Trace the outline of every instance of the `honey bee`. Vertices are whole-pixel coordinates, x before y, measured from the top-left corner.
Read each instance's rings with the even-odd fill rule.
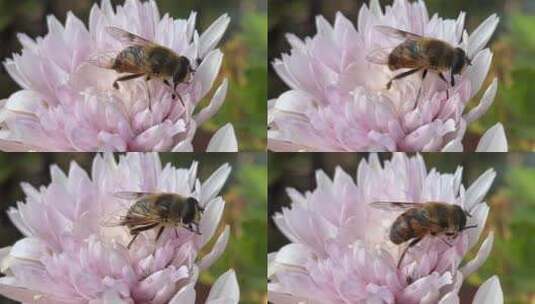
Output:
[[[118,53],[101,53],[94,56],[88,61],[100,67],[114,70],[119,73],[130,73],[116,79],[113,84],[114,89],[119,89],[118,82],[144,77],[147,82],[152,78],[160,79],[169,87],[173,89],[172,99],[176,99],[176,88],[178,84],[185,82],[190,75],[195,72],[188,58],[184,56],[177,55],[173,50],[116,27],[106,27],[107,33],[127,46]],[[172,85],[168,80],[172,79]]]
[[[410,69],[395,76],[388,81],[386,88],[390,89],[392,81],[403,78],[422,70],[422,81],[426,77],[428,70],[436,71],[441,79],[453,87],[455,83],[454,75],[460,74],[467,65],[471,65],[471,61],[462,48],[453,46],[443,40],[425,37],[412,33],[386,26],[375,26],[377,30],[391,37],[403,39],[405,40],[390,51],[386,49],[378,49],[371,52],[367,57],[368,61],[379,64],[387,65],[391,71],[407,68]],[[446,78],[442,72],[450,71],[450,83]]]
[[[372,207],[385,210],[403,210],[404,212],[398,216],[392,224],[390,229],[389,238],[393,243],[397,245],[410,241],[409,245],[404,249],[397,266],[399,268],[406,253],[409,248],[414,246],[425,237],[429,235],[434,236],[444,235],[451,239],[455,239],[463,231],[468,229],[477,227],[477,225],[471,225],[467,226],[467,217],[472,217],[469,213],[457,205],[440,202],[410,203],[403,202],[375,202],[370,204]],[[442,239],[447,245],[452,246],[446,240]]]
[[[134,204],[129,208],[125,216],[121,217],[116,225],[122,226],[126,226],[133,237],[126,248],[130,248],[136,238],[141,232],[159,227],[155,241],[159,239],[165,228],[174,228],[176,233],[176,228],[182,227],[192,232],[200,235],[199,223],[204,210],[199,204],[198,200],[192,197],[186,198],[174,193],[157,193],[135,192],[119,192],[114,194],[115,197],[128,200],[135,200]]]

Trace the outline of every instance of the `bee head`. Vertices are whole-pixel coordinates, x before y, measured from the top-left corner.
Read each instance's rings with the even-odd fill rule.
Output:
[[[457,47],[455,50],[452,63],[451,69],[453,74],[460,74],[466,66],[467,65],[471,65],[471,61],[470,60],[466,55],[465,51],[461,48]]]
[[[185,80],[187,75],[193,71],[191,64],[188,58],[184,56],[180,56],[177,60],[173,74],[173,79],[174,89],[176,92],[176,86],[181,83]]]
[[[187,198],[185,203],[182,217],[184,223],[199,223],[202,214],[204,210],[199,204],[198,200],[193,197],[188,197],[190,198]]]

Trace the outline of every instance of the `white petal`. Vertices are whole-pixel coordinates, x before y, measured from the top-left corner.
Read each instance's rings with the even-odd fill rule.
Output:
[[[463,148],[462,144],[459,140],[455,139],[454,139],[447,143],[441,151],[442,152],[463,152]]]
[[[206,203],[210,201],[217,196],[223,186],[228,178],[231,171],[231,166],[227,163],[225,163],[216,170],[208,179],[203,182],[201,186],[202,194],[200,199],[201,203]]]
[[[481,202],[488,191],[493,182],[493,181],[496,176],[496,172],[493,169],[489,169],[483,173],[477,180],[470,185],[466,192],[465,201],[465,207],[469,212],[473,208],[475,204]]]
[[[461,268],[461,272],[462,272],[464,277],[468,277],[472,273],[478,269],[486,260],[490,254],[492,247],[494,238],[494,234],[492,231],[485,240],[481,246],[475,258],[469,262]]]
[[[468,78],[469,78],[471,86],[471,97],[477,94],[481,87],[488,74],[492,60],[493,55],[491,51],[487,48],[477,54],[475,58],[473,58],[471,67],[470,65],[466,72]]]
[[[218,50],[215,50],[210,52],[197,69],[195,75],[193,87],[197,87],[199,84],[201,89],[198,98],[202,98],[208,93],[217,77],[219,71],[222,63],[223,56],[222,52]]]
[[[491,37],[495,30],[498,24],[499,20],[496,14],[490,16],[473,31],[468,40],[468,47],[467,54],[469,58],[473,58],[474,55],[485,46]]]
[[[44,242],[36,238],[24,238],[24,239],[17,241],[14,245],[10,253],[10,255],[16,258],[24,259],[28,260],[39,261],[42,256],[47,254],[48,250]]]
[[[447,294],[439,301],[439,303],[437,304],[459,304],[459,298],[456,292],[451,292]]]
[[[200,248],[204,247],[213,236],[217,228],[222,216],[224,208],[225,203],[221,197],[218,197],[210,202],[207,206],[203,216],[200,222],[200,230],[201,234],[200,239]]]
[[[483,96],[479,104],[469,112],[462,117],[467,121],[467,125],[478,119],[484,114],[486,113],[489,108],[492,104],[496,95],[498,83],[495,77],[492,84],[488,87]]]
[[[487,130],[480,140],[476,149],[476,152],[507,152],[508,150],[507,140],[503,126],[500,122],[495,125]]]
[[[296,243],[292,243],[282,247],[278,252],[272,254],[273,260],[268,263],[268,277],[272,276],[276,273],[280,271],[294,271],[299,268],[305,267],[306,262],[313,258],[311,253],[307,246],[300,244]]]
[[[473,304],[503,304],[503,294],[500,282],[497,276],[493,276],[484,283],[481,286],[476,293],[475,298],[474,296]]]
[[[196,294],[194,287],[194,283],[190,283],[179,291],[170,301],[169,304],[195,304]]]
[[[208,28],[200,37],[200,44],[199,57],[202,58],[212,49],[217,45],[222,37],[228,26],[230,22],[228,15],[224,14],[211,24]]]
[[[190,141],[187,141],[185,140],[176,145],[172,150],[172,152],[193,152],[193,146]]]
[[[29,114],[34,114],[38,108],[42,106],[41,98],[38,93],[30,90],[20,90],[9,97],[8,101],[5,105],[5,109],[16,112],[28,113]]]
[[[227,245],[230,233],[230,229],[227,224],[222,234],[218,238],[211,251],[206,255],[199,261],[198,266],[201,271],[206,269],[212,265],[223,253]]]
[[[237,279],[234,270],[230,270],[225,273],[219,277],[213,285],[209,293],[206,303],[221,304],[231,304],[238,303],[240,298],[240,292]]]
[[[4,277],[0,279],[0,294],[5,297],[23,303],[28,303],[51,304],[72,304],[72,301],[66,302],[60,300],[55,297],[49,297],[37,291],[17,287],[12,284],[13,278],[11,277]]]
[[[211,139],[206,149],[206,152],[238,152],[238,144],[236,136],[232,124],[227,123],[214,134]]]
[[[198,113],[194,116],[195,122],[196,120],[197,125],[200,125],[215,114],[219,109],[223,103],[225,99],[228,87],[228,80],[225,78],[222,83],[218,88],[212,98],[208,106],[204,108]]]

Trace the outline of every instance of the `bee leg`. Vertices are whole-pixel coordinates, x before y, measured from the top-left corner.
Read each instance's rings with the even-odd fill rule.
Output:
[[[145,75],[145,73],[141,73],[139,74],[134,74],[123,76],[118,78],[114,81],[113,86],[116,90],[117,89],[119,88],[118,83],[119,82],[125,81],[141,77]]]
[[[454,75],[451,71],[450,74],[451,72],[451,86],[454,87],[455,86],[455,82]]]
[[[133,237],[129,243],[128,243],[127,247],[129,250],[131,246],[136,238],[137,238],[138,234],[137,233],[133,235]]]
[[[165,84],[170,88],[172,89],[173,88],[172,86],[166,78],[164,81],[163,79],[164,84]],[[177,96],[175,93],[173,93],[171,96],[173,100],[176,100]],[[175,88],[176,90],[176,85]],[[181,101],[183,104],[182,100]],[[174,92],[176,91],[172,91]]]
[[[450,247],[454,246],[453,245],[445,240],[446,239],[440,238],[440,241],[441,239],[444,243]]]
[[[387,84],[387,89],[390,89],[391,85],[393,81],[394,80],[403,78],[408,76],[420,70],[422,68],[416,68],[399,74],[395,76],[391,79],[390,80]]]
[[[158,241],[163,232],[165,228],[165,226],[161,226],[159,230],[158,231],[155,241],[156,242]]]
[[[418,242],[422,240],[422,238],[417,238],[413,240],[412,240],[406,248],[405,248],[400,257],[400,261],[399,259],[397,267],[399,269],[400,266],[405,255],[409,248],[415,246]]]
[[[445,82],[448,84],[449,87],[450,84],[446,79],[444,75],[443,75],[441,71],[439,74],[438,72],[439,77]],[[449,98],[449,88],[447,88],[446,91],[446,96],[448,100]]]

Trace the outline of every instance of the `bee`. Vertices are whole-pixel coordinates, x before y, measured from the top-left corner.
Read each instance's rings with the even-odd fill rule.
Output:
[[[422,77],[422,81],[426,77],[428,70],[436,71],[441,79],[453,87],[455,83],[454,75],[461,74],[464,69],[467,65],[471,65],[471,61],[462,48],[453,46],[443,40],[425,37],[412,33],[386,26],[375,26],[376,29],[386,35],[396,38],[405,39],[390,52],[385,49],[379,49],[371,52],[367,57],[368,61],[379,64],[384,64],[388,66],[391,71],[408,68],[409,70],[396,75],[388,81],[386,88],[390,89],[392,82],[423,70]],[[450,72],[450,83],[446,78],[442,72]]]
[[[134,241],[141,232],[159,227],[155,241],[158,241],[165,228],[173,228],[177,234],[176,228],[182,227],[200,236],[199,223],[204,210],[200,205],[197,199],[190,197],[183,197],[174,193],[157,193],[135,192],[118,192],[113,195],[119,199],[136,200],[128,210],[125,216],[121,216],[117,225],[122,226],[126,226],[133,237],[126,248],[130,248]]]
[[[401,210],[405,211],[395,219],[391,226],[389,236],[390,241],[397,245],[410,241],[409,245],[404,249],[398,263],[397,267],[399,268],[406,253],[409,248],[414,246],[424,238],[429,235],[434,236],[444,235],[450,239],[455,239],[463,231],[468,229],[477,227],[477,225],[471,225],[467,226],[467,217],[472,217],[469,213],[457,205],[440,202],[410,203],[405,202],[375,202],[370,204],[372,207],[385,210]],[[443,239],[442,239],[448,246],[452,245]]]
[[[106,32],[114,38],[127,46],[118,53],[101,53],[94,56],[88,61],[100,67],[114,70],[119,73],[130,73],[116,79],[112,84],[115,89],[119,89],[118,82],[144,77],[147,82],[152,78],[161,79],[163,83],[173,90],[172,99],[176,99],[176,89],[177,85],[184,82],[195,72],[190,61],[187,57],[178,55],[172,50],[168,48],[116,27],[106,27]],[[172,79],[172,84],[168,81]]]

